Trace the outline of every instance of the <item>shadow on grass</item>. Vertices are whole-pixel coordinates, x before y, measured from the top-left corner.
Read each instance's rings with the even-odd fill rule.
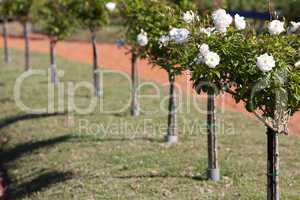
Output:
[[[29,120],[31,119],[35,119],[51,117],[56,116],[64,115],[67,113],[43,113],[41,114],[26,114],[20,115],[4,118],[5,119],[0,119],[0,129],[2,129],[6,127],[19,121]]]
[[[83,142],[87,141],[96,142],[118,142],[135,141],[147,141],[153,143],[160,143],[164,142],[163,138],[146,137],[131,137],[133,138],[119,137],[112,138],[104,137],[99,137],[88,135],[78,135],[74,134],[72,137],[72,139],[76,139],[74,140]]]
[[[12,102],[11,101],[13,100],[9,98],[2,98],[4,99],[0,99],[0,103]]]
[[[0,153],[0,163],[5,163],[10,162],[17,159],[23,155],[27,153],[33,152],[33,151],[41,148],[55,145],[55,144],[64,142],[72,138],[72,137],[68,135],[63,135],[65,136],[61,136],[54,138],[53,138],[46,140],[35,142],[29,142],[21,144],[19,144],[14,147],[10,149],[5,150],[1,152]]]
[[[151,178],[183,178],[190,179],[198,181],[207,181],[207,177],[203,174],[198,176],[182,175],[178,175],[162,174],[148,174],[144,175],[135,175],[117,176],[116,176],[112,178],[121,179],[134,179]]]
[[[9,195],[8,193],[10,199],[21,199],[24,197],[56,184],[67,180],[72,178],[73,174],[70,172],[64,172],[53,171],[49,172],[43,173],[36,178],[28,182],[17,185],[13,187],[9,187]],[[0,161],[1,165],[4,165],[19,158],[25,154],[30,153],[36,150],[41,148],[53,146],[59,143],[64,142],[72,138],[70,135],[61,136],[45,140],[34,142],[30,142],[19,144],[14,147],[0,152]],[[10,185],[11,182],[7,176],[7,181]],[[1,170],[4,172],[6,170]]]
[[[29,196],[34,193],[50,187],[56,184],[64,182],[73,178],[73,173],[71,172],[66,172],[52,171],[50,172],[46,172],[42,174],[30,181],[16,186],[10,194],[10,199],[22,199],[27,196]]]

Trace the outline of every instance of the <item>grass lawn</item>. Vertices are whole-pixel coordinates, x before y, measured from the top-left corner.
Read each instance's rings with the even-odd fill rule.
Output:
[[[161,199],[184,200],[226,199],[257,200],[266,199],[266,139],[263,126],[253,118],[249,118],[243,114],[230,111],[218,112],[219,148],[219,161],[221,169],[222,180],[217,183],[204,180],[207,163],[205,122],[206,116],[198,112],[193,107],[189,113],[184,108],[189,104],[189,100],[184,100],[183,108],[179,110],[178,119],[180,138],[180,142],[177,146],[167,147],[160,141],[165,133],[166,115],[162,110],[151,114],[144,114],[138,118],[130,117],[128,108],[123,111],[109,114],[101,112],[99,104],[93,113],[86,115],[75,113],[60,115],[46,116],[26,115],[16,106],[13,96],[13,88],[15,80],[23,71],[23,52],[13,51],[13,62],[9,65],[0,64],[0,139],[9,141],[0,146],[0,161],[8,171],[11,183],[10,188],[12,199],[50,199],[78,199],[82,200],[103,199],[137,200],[144,199],[151,200]],[[280,136],[281,165],[280,182],[282,199],[293,200],[300,200],[300,139],[294,136]],[[128,83],[125,78],[114,74],[104,75],[104,96],[101,101],[103,110],[116,110],[126,103],[130,96]],[[47,77],[36,76],[22,83],[22,99],[28,105],[35,108],[45,107],[47,103]],[[58,58],[58,67],[66,72],[60,80],[65,83],[77,83],[81,81],[90,81],[91,66]],[[77,90],[75,95],[76,105],[82,108],[90,101],[91,95],[86,89]],[[33,54],[33,69],[47,69],[49,61],[47,55]],[[141,107],[145,110],[157,110],[162,99],[156,98],[142,99]],[[141,93],[145,95],[154,94],[154,89],[149,86],[143,88]],[[57,108],[58,101],[64,99],[67,106],[66,88],[64,97],[60,98],[56,95],[55,107]],[[204,109],[206,105],[205,101],[199,101],[198,105]],[[161,86],[160,89],[163,94],[167,94],[168,89]],[[82,128],[84,123],[89,123],[90,129]],[[191,133],[188,129],[194,129]]]

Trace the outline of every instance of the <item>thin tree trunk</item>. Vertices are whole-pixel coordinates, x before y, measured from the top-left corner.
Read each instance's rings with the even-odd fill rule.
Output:
[[[56,41],[52,39],[50,41],[50,65],[51,79],[51,83],[56,84],[58,83],[57,70],[55,56],[55,51]]]
[[[207,112],[208,112],[207,117],[207,129],[208,133],[207,137],[208,147],[208,179],[211,180],[215,181],[219,181],[220,177],[219,173],[218,162],[217,141],[216,131],[215,127],[216,127],[215,121],[216,123],[215,114],[215,94],[213,90],[209,90],[208,93]]]
[[[30,70],[31,68],[31,61],[30,52],[29,35],[29,26],[28,22],[24,22],[23,25],[23,33],[25,45],[25,71]]]
[[[132,74],[131,72],[132,80],[132,94],[131,111],[131,115],[135,117],[140,115],[139,103],[138,98],[138,87],[137,89],[139,82],[138,84],[139,79],[138,72],[138,55],[134,53],[132,53],[132,57],[131,61],[132,67]]]
[[[93,56],[93,81],[95,93],[96,98],[101,96],[100,83],[100,74],[99,70],[100,70],[98,63],[98,56],[97,47],[96,36],[96,32],[92,30],[91,32],[92,36],[92,40]]]
[[[175,81],[175,76],[173,75],[169,75],[170,89],[169,93],[170,97],[169,95],[168,118],[168,122],[167,135],[166,137],[167,143],[172,144],[174,144],[178,142],[177,136],[176,119],[176,100]]]
[[[4,61],[7,65],[10,61],[10,55],[8,47],[8,36],[7,23],[7,19],[4,18],[3,21],[3,33],[4,49]]]
[[[268,187],[267,192],[267,200],[279,200],[280,198],[279,185],[279,144],[278,133],[277,133],[273,130],[271,128],[267,128],[267,160],[268,158],[267,165],[267,183]]]

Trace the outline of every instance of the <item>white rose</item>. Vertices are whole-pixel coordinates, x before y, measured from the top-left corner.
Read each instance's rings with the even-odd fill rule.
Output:
[[[200,28],[200,32],[206,34],[208,37],[211,36],[212,32],[216,29],[213,27],[209,27],[207,28]]]
[[[217,31],[220,32],[226,32],[228,27],[229,27],[233,20],[231,16],[229,14],[228,15],[224,9],[219,9],[215,11],[214,11],[212,15],[213,21],[214,24]]]
[[[142,30],[141,29],[141,33],[137,36],[137,41],[139,45],[143,47],[147,45],[148,43],[148,38],[147,33]]]
[[[198,45],[199,53],[196,59],[195,60],[197,64],[202,64],[204,61],[204,57],[210,52],[209,47],[207,44],[201,44],[203,45]]]
[[[235,27],[239,30],[242,30],[246,28],[246,23],[245,18],[240,16],[237,14],[234,16],[235,23]]]
[[[166,35],[164,35],[160,37],[158,41],[160,49],[161,48],[167,46],[169,41],[170,41],[170,37]]]
[[[270,22],[269,27],[268,25],[269,33],[272,35],[278,35],[283,32],[285,31],[284,24],[285,23],[278,20],[272,20],[274,21]]]
[[[218,65],[220,64],[220,58],[218,54],[214,52],[208,52],[204,57],[204,63],[210,68],[214,68]]]
[[[296,62],[295,65],[296,68],[300,67],[300,60]]]
[[[300,27],[300,22],[291,22],[292,27],[290,28],[289,32],[292,33],[296,32]]]
[[[190,24],[191,23],[195,20],[195,15],[193,11],[188,11],[184,13],[183,14],[182,18],[185,22]]]
[[[225,10],[223,9],[219,9],[217,10],[212,13],[212,17],[214,21],[218,20],[219,18],[227,14]]]
[[[276,63],[272,55],[269,55],[266,53],[258,57],[257,58],[257,63],[256,63],[258,68],[263,72],[267,72],[272,70],[275,67]]]
[[[181,44],[187,41],[188,37],[190,33],[187,29],[183,28],[172,28],[169,33],[170,39],[175,41],[176,43]]]
[[[199,51],[202,56],[205,56],[210,52],[209,47],[207,44],[203,44],[199,46]]]
[[[112,2],[109,2],[105,4],[106,8],[110,11],[111,11],[111,12],[115,10],[116,6],[116,3]]]

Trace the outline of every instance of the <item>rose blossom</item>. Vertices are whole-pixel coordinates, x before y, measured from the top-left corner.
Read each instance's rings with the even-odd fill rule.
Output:
[[[105,4],[105,6],[108,10],[112,12],[113,11],[114,11],[116,7],[116,3],[113,2],[109,2]]]
[[[176,43],[180,44],[186,42],[190,33],[187,29],[183,28],[172,28],[169,33],[170,39],[175,41]]]
[[[235,26],[238,30],[242,30],[246,28],[246,22],[244,17],[242,17],[237,14],[234,16]]]
[[[204,63],[210,68],[214,68],[218,65],[220,64],[220,58],[218,54],[214,52],[208,52],[204,57]]]
[[[214,24],[217,31],[224,33],[226,32],[228,27],[229,27],[233,20],[231,16],[229,14],[228,15],[224,9],[219,9],[215,11],[214,11],[212,15],[213,21]]]
[[[182,19],[187,23],[189,24],[193,22],[195,19],[195,15],[193,11],[188,11],[184,13],[183,14]]]
[[[291,32],[289,33],[293,33],[297,31],[300,27],[300,22],[293,22],[292,20],[291,24],[292,26],[289,31]]]
[[[265,54],[261,55],[258,57],[257,58],[257,63],[256,63],[258,68],[263,72],[267,72],[272,70],[275,67],[276,63],[272,55],[268,55],[266,52]]]
[[[278,35],[283,32],[285,31],[284,24],[285,23],[278,20],[274,20],[272,21],[271,21],[268,27],[269,33],[272,35]]]
[[[168,35],[164,35],[160,37],[158,41],[160,49],[161,48],[167,46],[168,42],[170,41],[170,37]]]
[[[211,36],[212,32],[216,29],[213,27],[209,27],[207,28],[200,28],[200,32],[206,34],[208,37]]]
[[[139,45],[143,47],[147,45],[148,43],[148,39],[146,31],[145,33],[144,30],[141,30],[141,32],[137,37],[137,41]]]

